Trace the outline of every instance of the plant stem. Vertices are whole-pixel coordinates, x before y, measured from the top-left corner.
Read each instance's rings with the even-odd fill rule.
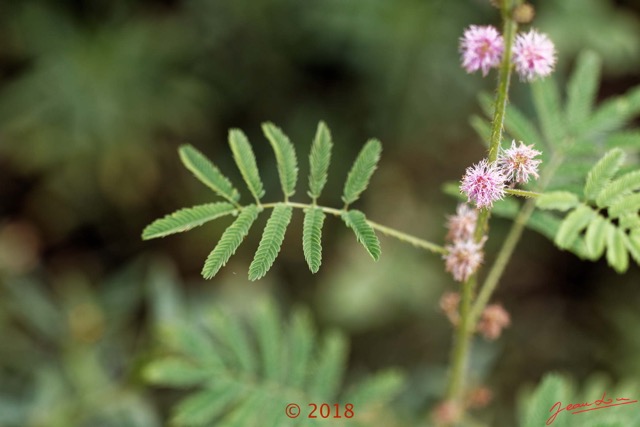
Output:
[[[540,197],[541,193],[531,191],[516,189],[507,189],[506,188],[505,193],[512,195],[521,197],[526,198],[535,198]]]
[[[379,231],[384,234],[410,244],[416,247],[438,254],[446,254],[447,250],[443,247],[434,243],[377,223],[367,219],[367,223],[374,229]],[[338,209],[316,205],[286,201],[282,202],[262,204],[262,208],[272,208],[279,204],[283,204],[294,208],[305,209],[314,207],[321,210],[326,213],[339,217],[347,210],[343,209]]]
[[[460,320],[457,330],[452,352],[452,359],[446,398],[457,405],[462,412],[464,412],[463,398],[465,386],[465,377],[469,357],[471,337],[475,328],[475,324],[470,316],[471,306],[477,279],[474,273],[462,286],[462,292],[460,306]],[[503,0],[501,10],[503,21],[503,37],[505,43],[502,62],[500,67],[488,157],[489,163],[496,162],[500,146],[504,124],[512,66],[512,49],[517,29],[517,23],[512,19],[511,14],[513,7],[519,4],[520,0]],[[489,218],[491,213],[489,209],[484,209],[479,212],[474,238],[478,243],[483,239],[487,232]]]

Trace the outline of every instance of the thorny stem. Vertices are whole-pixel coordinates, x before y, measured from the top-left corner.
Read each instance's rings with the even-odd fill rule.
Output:
[[[446,249],[439,245],[386,226],[377,223],[367,219],[367,223],[374,229],[379,231],[384,234],[410,244],[421,249],[440,254],[446,254]],[[283,204],[294,208],[305,209],[313,207],[321,210],[326,213],[340,217],[347,210],[327,207],[316,205],[286,201],[284,202],[261,204],[262,208],[272,208],[279,204]]]
[[[452,356],[447,393],[447,399],[464,411],[463,400],[465,376],[469,357],[470,340],[476,325],[470,315],[473,296],[477,279],[474,273],[462,286],[462,292],[460,306],[460,318],[452,351]],[[503,0],[501,10],[502,18],[504,22],[503,32],[504,44],[503,59],[500,67],[488,158],[489,163],[494,162],[497,158],[502,137],[512,66],[512,49],[517,29],[517,23],[512,19],[511,14],[514,7],[519,4],[521,0]],[[478,243],[486,233],[490,213],[490,209],[484,209],[479,212],[474,238]]]

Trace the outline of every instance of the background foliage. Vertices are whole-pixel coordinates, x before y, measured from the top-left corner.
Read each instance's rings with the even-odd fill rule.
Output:
[[[460,178],[465,166],[481,158],[483,148],[468,119],[477,126],[487,103],[475,97],[480,89],[492,91],[493,80],[465,74],[459,67],[457,44],[463,28],[470,23],[496,23],[498,13],[485,1],[372,0],[367,2],[270,0],[130,0],[100,1],[9,0],[0,3],[0,332],[0,426],[76,425],[157,426],[180,415],[169,411],[208,386],[181,391],[168,387],[148,387],[156,361],[185,355],[183,346],[168,355],[167,332],[188,324],[191,331],[207,331],[211,312],[247,340],[260,379],[266,360],[255,323],[255,307],[271,306],[284,327],[270,330],[294,342],[294,324],[315,330],[314,345],[322,347],[322,337],[341,337],[344,374],[338,390],[344,393],[368,379],[383,378],[383,404],[368,412],[367,425],[430,425],[425,415],[441,395],[450,345],[450,327],[436,306],[441,293],[452,286],[438,258],[381,236],[383,254],[375,264],[340,221],[324,222],[322,270],[313,276],[302,253],[303,215],[293,216],[278,262],[260,282],[249,282],[246,275],[261,233],[250,234],[226,267],[211,282],[200,279],[201,262],[228,224],[221,219],[196,232],[143,243],[139,234],[146,224],[180,207],[212,202],[209,189],[192,178],[174,153],[185,142],[199,149],[236,183],[242,182],[227,147],[227,129],[242,128],[250,141],[264,140],[259,124],[271,120],[285,131],[296,148],[300,179],[309,175],[307,160],[317,121],[324,120],[332,129],[331,171],[321,196],[329,206],[340,206],[344,179],[363,142],[375,136],[383,142],[384,154],[367,192],[353,205],[372,219],[439,242],[443,239],[445,215],[454,211],[454,201],[440,192],[440,183]],[[525,384],[539,383],[544,372],[562,371],[588,391],[587,379],[596,371],[618,384],[640,377],[638,329],[638,268],[632,264],[625,275],[612,274],[605,259],[585,263],[531,231],[517,252],[496,297],[512,314],[513,325],[497,344],[475,343],[472,384],[487,384],[494,392],[494,403],[477,416],[488,425],[513,425],[518,416],[515,397]],[[537,1],[536,24],[557,43],[560,62],[555,78],[561,101],[573,71],[601,57],[601,83],[591,92],[595,101],[615,100],[639,84],[639,7],[632,1],[595,0]],[[533,88],[515,81],[511,101],[533,124],[542,145],[554,139],[553,115],[540,116],[539,104],[549,101],[549,85]],[[253,146],[265,191],[280,192],[280,175],[268,143]],[[588,169],[577,164],[550,188],[582,194]],[[596,128],[597,157],[634,139],[603,140]],[[497,246],[510,223],[495,218],[488,253]],[[603,120],[607,132],[623,125]],[[627,166],[637,161],[637,153],[627,152]],[[586,48],[599,56],[576,58]],[[571,107],[571,117],[579,119],[582,109]],[[224,347],[229,362],[237,349]],[[211,344],[226,339],[214,332]],[[636,110],[626,118],[637,125]],[[262,230],[266,218],[256,220]]]

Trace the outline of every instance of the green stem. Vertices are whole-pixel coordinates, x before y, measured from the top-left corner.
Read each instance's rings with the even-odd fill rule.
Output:
[[[460,322],[458,326],[452,352],[452,360],[447,391],[447,399],[458,405],[460,410],[464,412],[463,398],[465,387],[465,377],[469,357],[471,337],[475,328],[475,324],[470,317],[471,306],[476,284],[476,273],[462,285],[462,292],[460,306]],[[503,36],[505,45],[503,53],[503,57],[499,72],[498,83],[488,157],[488,161],[492,163],[496,161],[499,151],[507,105],[512,66],[512,49],[517,29],[517,24],[511,17],[512,8],[521,2],[519,0],[503,0],[501,11],[504,23]],[[485,208],[479,212],[474,237],[477,242],[481,241],[487,232],[490,210]]]
[[[541,193],[531,191],[516,189],[507,189],[506,188],[505,193],[516,196],[527,198],[535,198],[540,197]]]
[[[443,247],[439,245],[386,226],[377,223],[367,219],[367,223],[374,229],[379,231],[384,234],[419,248],[438,254],[446,254],[447,250]],[[279,204],[284,204],[294,208],[305,209],[313,207],[321,210],[326,213],[336,216],[341,216],[346,210],[327,207],[317,205],[285,201],[286,202],[281,202],[262,204],[262,208],[272,208]]]

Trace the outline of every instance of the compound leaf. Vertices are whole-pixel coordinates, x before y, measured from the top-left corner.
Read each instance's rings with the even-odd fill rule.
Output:
[[[319,269],[322,259],[322,246],[321,242],[322,234],[322,229],[325,217],[324,212],[316,207],[311,207],[305,211],[305,214],[303,226],[303,250],[305,259],[312,273],[316,273]]]
[[[595,214],[593,210],[587,206],[583,205],[580,205],[567,215],[567,216],[562,222],[556,236],[555,241],[558,246],[563,249],[569,249],[574,244],[580,233],[589,223]]]
[[[235,161],[250,191],[258,202],[264,194],[263,184],[260,178],[255,156],[252,148],[245,134],[240,129],[231,129],[229,132],[229,142],[233,155]]]
[[[309,194],[314,200],[320,197],[320,195],[327,181],[328,168],[330,164],[332,147],[333,146],[331,134],[328,128],[324,122],[319,122],[309,157],[310,170],[309,179]]]
[[[585,197],[589,200],[595,200],[596,198],[602,190],[607,185],[618,170],[624,160],[625,155],[622,150],[617,148],[609,151],[595,164],[588,174],[584,190]]]
[[[285,234],[288,225],[292,216],[292,207],[283,204],[279,204],[275,206],[265,228],[260,243],[253,260],[249,268],[249,280],[257,280],[261,278],[266,274],[273,264],[280,250]]]
[[[286,198],[294,196],[298,173],[297,160],[295,150],[293,145],[287,136],[280,129],[272,123],[268,122],[262,125],[263,132],[269,141],[275,153],[277,163],[277,167],[283,192]]]
[[[370,179],[376,168],[379,160],[382,148],[380,143],[377,139],[372,139],[367,142],[358,155],[348,175],[344,188],[342,199],[347,204],[353,203],[368,186]]]
[[[162,237],[173,234],[186,231],[210,221],[223,216],[236,213],[236,208],[228,202],[219,202],[195,206],[190,208],[184,208],[155,221],[146,227],[141,235],[144,240]]]
[[[374,230],[369,224],[366,219],[366,216],[361,212],[357,210],[350,210],[343,213],[342,218],[348,227],[352,229],[354,232],[358,241],[362,244],[373,259],[377,261],[379,258],[381,251],[379,242]]]
[[[258,207],[254,205],[249,205],[242,209],[235,221],[226,229],[216,246],[206,259],[205,264],[202,271],[202,275],[205,279],[209,279],[217,274],[221,267],[225,265],[229,259],[235,252],[246,236],[259,213]]]
[[[586,51],[578,56],[576,67],[568,83],[567,92],[566,117],[571,127],[577,127],[587,119],[593,106],[597,92],[600,77],[601,61],[598,55],[591,51]]]

